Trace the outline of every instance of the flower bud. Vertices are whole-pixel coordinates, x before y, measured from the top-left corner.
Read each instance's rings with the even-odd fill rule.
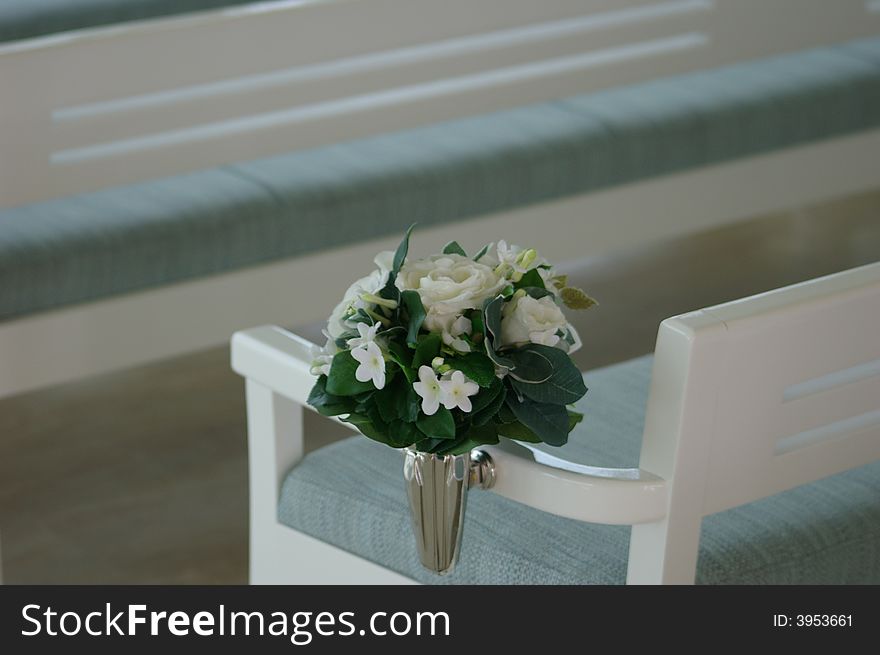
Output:
[[[534,249],[528,249],[521,252],[517,255],[517,262],[522,268],[528,269],[531,265],[537,258],[537,251]]]

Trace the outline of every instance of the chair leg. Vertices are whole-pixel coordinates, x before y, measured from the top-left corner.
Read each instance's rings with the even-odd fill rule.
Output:
[[[269,583],[275,578],[277,550],[275,537],[279,494],[285,475],[303,457],[303,409],[301,405],[251,380],[246,380],[248,426],[250,510],[250,551],[249,560],[250,580],[252,584]]]
[[[699,547],[701,517],[678,514],[670,516],[658,522],[633,526],[630,540],[629,557],[627,575],[627,584],[694,584]]]

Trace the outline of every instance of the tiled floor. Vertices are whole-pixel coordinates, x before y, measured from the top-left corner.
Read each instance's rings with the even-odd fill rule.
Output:
[[[247,525],[247,481],[244,407],[242,381],[229,371],[225,349],[218,349],[0,402],[0,528],[5,581],[15,583],[238,583],[246,581]],[[708,233],[566,266],[578,283],[599,299],[602,306],[583,315],[578,322],[586,346],[577,356],[581,367],[590,369],[651,351],[658,323],[667,316],[880,259],[880,192],[786,214],[766,217]],[[312,448],[335,435],[318,417],[310,417]]]

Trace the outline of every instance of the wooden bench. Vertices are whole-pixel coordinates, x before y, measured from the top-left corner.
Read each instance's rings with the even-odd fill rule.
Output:
[[[470,493],[461,562],[453,575],[441,579],[420,569],[410,529],[399,453],[358,435],[303,456],[302,412],[314,378],[309,372],[310,343],[275,326],[241,331],[232,340],[232,367],[246,379],[250,467],[250,575],[253,583],[459,582],[464,583],[683,583],[702,582],[779,583],[880,583],[877,543],[880,534],[880,402],[880,263],[671,318],[660,324],[655,356],[585,375],[590,391],[578,407],[587,417],[564,449],[529,450],[515,444],[483,448],[494,460],[497,482],[491,491]],[[633,525],[627,550],[627,530],[620,525]]]

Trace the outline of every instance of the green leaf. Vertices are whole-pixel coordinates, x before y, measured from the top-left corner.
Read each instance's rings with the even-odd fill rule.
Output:
[[[509,369],[514,366],[513,362],[509,359],[498,354],[493,347],[490,338],[486,338],[484,343],[487,356],[498,366],[504,367]]]
[[[396,277],[405,261],[406,257],[408,253],[409,241],[410,236],[416,224],[412,224],[407,229],[395,253],[393,260],[391,275],[391,280],[396,280]]]
[[[416,421],[421,401],[409,382],[403,377],[397,376],[381,390],[376,392],[373,398],[381,419],[388,424],[398,419],[407,422],[412,423]]]
[[[399,418],[397,399],[399,390],[397,388],[397,384],[387,384],[383,389],[377,392],[373,397],[375,405],[383,421],[389,423]]]
[[[544,442],[550,445],[561,446],[567,442],[569,421],[567,409],[563,406],[554,404],[540,403],[525,399],[521,402],[508,396],[507,404],[520,422]]]
[[[435,451],[438,455],[458,455],[467,453],[474,448],[484,445],[494,445],[500,441],[493,425],[486,425],[478,428],[472,428],[460,438],[449,444],[441,444],[439,448]]]
[[[433,359],[439,354],[441,343],[441,336],[437,334],[430,334],[419,340],[418,344],[416,347],[412,362],[412,368],[416,370],[422,365],[426,365],[430,366]]]
[[[423,414],[417,419],[416,424],[418,428],[425,436],[434,438],[445,439],[451,439],[455,437],[455,423],[451,411],[442,406],[440,406],[437,412],[431,416],[427,416]]]
[[[515,420],[507,423],[496,424],[497,432],[503,436],[520,441],[524,441],[534,443],[538,443],[542,441],[537,435],[519,421]],[[567,410],[568,420],[568,433],[570,434],[574,427],[583,420],[583,414],[572,410]]]
[[[483,322],[486,329],[485,342],[486,353],[495,364],[509,368],[514,366],[513,362],[509,359],[497,353],[496,340],[500,340],[501,330],[501,320],[502,306],[506,299],[502,296],[498,296],[494,298],[486,300],[483,307]]]
[[[365,323],[371,327],[375,322],[375,319],[362,308],[359,308],[348,320],[352,323]],[[353,330],[355,337],[359,336],[358,330]]]
[[[414,446],[418,452],[434,452],[435,449],[443,445],[450,443],[448,439],[443,439],[423,438],[414,444]]]
[[[401,301],[407,312],[408,316],[408,323],[407,344],[414,347],[418,344],[418,334],[426,316],[426,313],[418,292],[413,290],[406,290],[401,293]]]
[[[477,414],[492,403],[501,392],[504,387],[503,382],[495,376],[494,380],[488,387],[480,389],[479,393],[471,398],[472,404],[471,415]]]
[[[400,300],[400,294],[402,294],[389,276],[389,280],[383,288],[379,291],[378,295],[383,298],[393,301],[398,304],[398,308],[394,312],[395,317],[399,310]],[[378,312],[383,313],[381,309]]]
[[[352,424],[364,435],[374,440],[387,445],[393,445],[387,434],[374,424],[374,423],[368,415],[353,413],[348,416],[340,419],[341,421]]]
[[[373,395],[373,401],[382,420],[386,423],[399,419],[410,423],[414,423],[419,414],[420,398],[406,378],[399,375],[386,384],[384,388]]]
[[[442,251],[443,254],[457,254],[466,257],[466,253],[462,247],[458,243],[458,242],[453,240],[445,245]]]
[[[587,295],[583,290],[573,287],[564,287],[560,293],[561,298],[567,307],[577,310],[586,310],[598,304],[596,300]]]
[[[532,443],[540,443],[541,439],[533,432],[519,421],[514,421],[509,423],[504,423],[496,425],[498,433],[503,436],[514,440]]]
[[[421,404],[421,399],[410,384],[408,385],[405,396],[398,400],[401,405],[399,411],[401,419],[409,423],[415,423],[418,417]]]
[[[417,378],[416,374],[412,369],[412,353],[403,345],[395,341],[389,341],[388,344],[389,353],[392,359],[400,368],[403,372],[408,382],[411,383]]]
[[[554,366],[550,359],[542,353],[531,349],[531,344],[506,352],[506,356],[515,364],[509,375],[515,380],[531,384],[543,383],[549,380],[554,372]]]
[[[475,403],[472,413],[472,422],[474,426],[481,426],[490,422],[497,414],[500,409],[503,405],[507,394],[506,388],[499,381],[498,392],[484,405],[478,410]],[[482,391],[487,393],[491,393],[491,388]]]
[[[496,418],[496,422],[502,423],[506,424],[516,422],[516,417],[505,402],[499,409]]]
[[[544,356],[550,361],[553,367],[553,373],[546,381],[537,384],[523,382],[516,379],[511,379],[511,384],[517,392],[536,402],[553,404],[562,406],[572,404],[584,396],[587,390],[580,372],[566,353],[557,348],[536,344],[531,344],[523,348]]]
[[[495,367],[491,359],[485,354],[478,352],[472,352],[458,356],[446,358],[445,362],[454,369],[461,371],[468,378],[482,387],[489,387],[497,378],[495,374]]]
[[[356,402],[353,398],[337,396],[327,393],[326,388],[327,377],[322,375],[316,382],[311,391],[307,400],[308,404],[316,409],[321,415],[328,416],[336,416],[353,412],[355,408]]]
[[[389,441],[396,447],[400,448],[410,446],[423,439],[423,436],[414,423],[408,422],[401,420],[395,420],[388,425],[388,431]]]
[[[474,257],[473,259],[474,261],[478,261],[487,253],[489,249],[492,244],[487,244],[482,247]]]
[[[478,311],[475,311],[471,313],[470,319],[472,324],[472,333],[471,331],[472,338],[478,334],[485,336],[485,329],[482,312]]]
[[[491,335],[494,338],[500,338],[501,332],[501,321],[503,304],[505,300],[503,296],[496,296],[495,298],[487,299],[484,304],[483,311],[484,324],[488,332],[487,336]]]
[[[541,289],[545,289],[545,284],[537,268],[534,268],[523,274],[519,281],[514,284],[515,288],[518,289],[530,287]]]
[[[362,392],[375,390],[371,381],[361,382],[355,378],[355,372],[359,364],[352,356],[350,351],[341,351],[334,356],[326,385],[327,393],[338,396],[353,396]]]
[[[393,257],[392,269],[389,273],[388,279],[385,285],[379,292],[379,296],[399,302],[400,298],[400,292],[396,285],[396,278],[408,254],[409,240],[411,233],[415,226],[413,223],[406,231]]]
[[[554,296],[553,292],[543,287],[538,287],[531,286],[527,287],[523,287],[522,289],[526,294],[535,299],[538,299],[549,296],[552,297]]]
[[[584,414],[568,409],[569,427],[569,433],[584,419]]]
[[[347,340],[360,336],[357,330],[347,330],[342,333],[335,340],[335,344],[337,348],[344,350],[347,348]]]

